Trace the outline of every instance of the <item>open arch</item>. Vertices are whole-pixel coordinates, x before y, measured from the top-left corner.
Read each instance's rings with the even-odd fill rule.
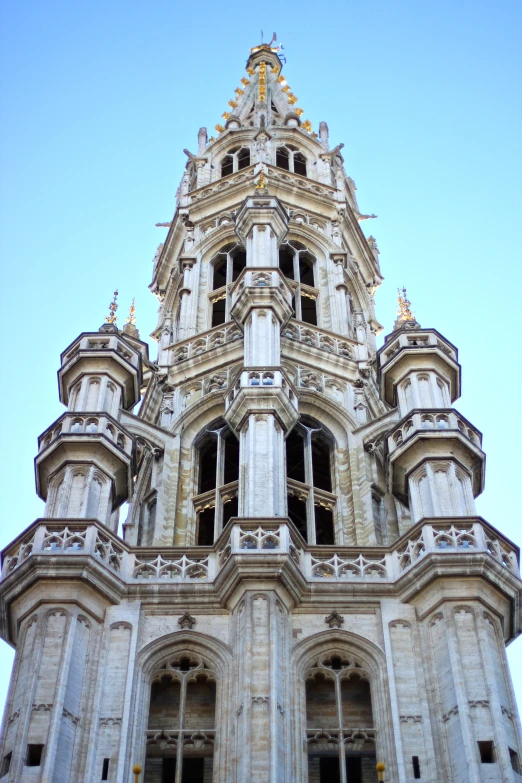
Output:
[[[295,724],[301,728],[296,737],[296,752],[299,771],[298,779],[323,783],[374,780],[376,758],[388,758],[392,773],[392,737],[388,736],[389,716],[385,659],[382,651],[373,643],[353,633],[340,630],[331,630],[316,634],[298,643],[292,652],[293,686],[297,695],[295,706]]]
[[[228,709],[232,652],[224,643],[198,632],[185,630],[162,637],[148,644],[138,656],[135,710],[133,741],[138,750],[144,769],[144,781],[175,780],[176,767],[181,780],[199,783],[209,780],[224,780],[230,763],[227,757],[230,742],[215,742],[219,730],[224,738],[230,736],[230,718]]]

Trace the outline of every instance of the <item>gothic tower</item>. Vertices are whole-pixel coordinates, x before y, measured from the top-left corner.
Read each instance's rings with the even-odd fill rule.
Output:
[[[376,242],[362,233],[354,183],[346,174],[340,145],[330,147],[326,122],[314,134],[286,81],[277,48],[263,44],[251,50],[245,74],[213,139],[201,128],[196,152],[188,158],[166,240],[155,254],[151,289],[161,304],[157,328],[158,358],[152,362],[132,320],[120,331],[113,313],[98,331],[82,333],[63,353],[57,378],[65,413],[41,435],[35,464],[38,495],[46,502],[45,512],[2,552],[2,637],[17,649],[2,731],[0,779],[3,783],[129,782],[138,763],[142,783],[369,783],[378,779],[377,764],[385,765],[385,782],[471,783],[520,781],[520,728],[504,648],[520,631],[519,549],[476,513],[474,499],[483,489],[485,460],[479,431],[456,410],[461,376],[457,348],[434,328],[422,328],[412,315],[403,291],[395,329],[378,351],[373,296],[382,279]],[[119,508],[129,502],[122,538],[118,534]]]

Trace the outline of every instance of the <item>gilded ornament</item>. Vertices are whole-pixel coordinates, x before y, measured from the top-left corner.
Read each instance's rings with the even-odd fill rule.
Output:
[[[411,310],[411,303],[407,296],[407,292],[405,287],[397,288],[398,294],[397,303],[397,321],[402,322],[407,321],[411,321],[416,320]]]
[[[295,95],[291,94],[289,94],[288,97],[288,102],[290,105],[294,105],[298,100],[298,99]]]
[[[116,313],[118,307],[117,300],[118,294],[118,290],[116,290],[113,295],[113,299],[109,306],[109,315],[104,318],[110,324],[115,324],[117,318]]]
[[[282,91],[286,93],[288,93],[290,92],[290,88],[288,84],[286,84],[286,85],[282,87]]]
[[[231,113],[226,111],[220,116],[226,120],[228,120],[231,115]]]
[[[235,88],[234,92],[238,97],[244,94],[244,90],[243,90],[240,88]]]
[[[222,125],[218,124],[215,125],[215,130],[219,132],[217,133],[222,133],[225,129]]]
[[[133,298],[129,310],[129,314],[127,318],[126,319],[126,323],[129,324],[134,325],[136,324],[135,307],[135,298]]]
[[[249,67],[246,70],[249,75],[255,75],[255,70],[253,68]]]
[[[237,102],[233,100],[229,100],[228,103],[229,106],[234,109],[237,108],[238,104]]]
[[[296,107],[295,112],[300,118],[304,113],[304,110],[301,108],[297,108]]]
[[[241,80],[240,80],[244,87],[248,86],[251,82],[246,77],[242,77]]]
[[[307,120],[302,123],[302,127],[309,133],[311,133],[312,129],[312,125],[310,121],[311,120]]]

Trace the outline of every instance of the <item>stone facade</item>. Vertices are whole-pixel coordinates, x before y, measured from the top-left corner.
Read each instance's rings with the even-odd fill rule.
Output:
[[[340,145],[331,150],[325,123],[313,134],[283,76],[277,50],[265,45],[251,50],[246,73],[214,140],[199,130],[197,155],[190,152],[166,239],[155,255],[151,289],[161,302],[155,363],[131,322],[120,331],[112,319],[97,332],[83,334],[62,354],[58,388],[67,411],[40,438],[36,461],[37,492],[46,502],[46,512],[2,552],[2,635],[17,651],[2,731],[0,782],[130,781],[134,764],[142,764],[144,783],[349,783],[377,781],[376,762],[385,763],[385,781],[450,783],[522,781],[520,728],[504,648],[520,631],[519,550],[476,513],[473,499],[483,490],[484,464],[480,432],[453,407],[461,392],[457,349],[434,329],[421,328],[405,307],[380,351],[372,296],[382,280],[376,241],[363,236],[353,180],[346,176]],[[130,501],[122,539],[117,535],[119,507]]]

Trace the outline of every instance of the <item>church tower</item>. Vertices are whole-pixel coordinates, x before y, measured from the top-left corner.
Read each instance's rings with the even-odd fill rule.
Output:
[[[519,549],[476,513],[475,499],[483,489],[485,460],[479,430],[453,407],[459,398],[461,374],[457,348],[435,328],[419,326],[402,289],[395,328],[377,351],[374,294],[382,280],[376,241],[363,235],[355,185],[345,171],[341,144],[332,147],[325,121],[315,134],[286,81],[278,48],[264,44],[251,49],[244,75],[212,139],[200,128],[194,153],[189,152],[167,237],[155,254],[150,289],[160,302],[153,362],[131,316],[119,330],[115,302],[102,328],[80,334],[61,354],[58,390],[66,411],[40,436],[35,464],[37,492],[45,502],[45,516],[28,526],[2,553],[2,637],[17,649],[0,746],[0,783],[130,783],[136,764],[139,783],[412,783],[515,783],[522,780],[520,727],[504,647],[521,631]],[[119,510],[126,501],[129,509],[119,536]]]

